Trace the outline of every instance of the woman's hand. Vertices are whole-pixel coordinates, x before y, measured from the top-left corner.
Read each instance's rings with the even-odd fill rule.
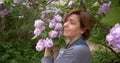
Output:
[[[59,52],[59,47],[56,45],[54,45],[52,49],[53,51],[53,55],[54,61],[57,57]],[[44,58],[46,56],[50,56],[51,54],[51,48],[45,48]]]
[[[50,56],[51,48],[47,48],[46,46],[45,50],[44,57],[46,56]]]
[[[59,48],[56,44],[54,47],[53,45],[53,50],[54,56],[53,54],[54,59],[54,61],[57,57],[59,53]]]

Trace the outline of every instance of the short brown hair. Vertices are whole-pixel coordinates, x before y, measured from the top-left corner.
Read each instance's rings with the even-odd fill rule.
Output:
[[[91,31],[94,24],[94,19],[95,21],[94,17],[91,12],[83,10],[81,10],[75,9],[71,11],[67,14],[66,15],[64,20],[65,20],[66,23],[67,19],[67,18],[73,14],[74,14],[78,15],[80,23],[80,27],[83,29],[85,29],[85,31],[82,35],[82,36],[84,40],[88,39],[90,35],[90,31]]]

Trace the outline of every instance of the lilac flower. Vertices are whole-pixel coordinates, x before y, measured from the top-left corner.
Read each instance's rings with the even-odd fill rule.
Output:
[[[22,0],[13,0],[13,2],[18,4],[22,2]]]
[[[0,0],[0,5],[3,5],[4,3],[4,2]]]
[[[38,51],[42,51],[44,48],[44,46],[36,46],[36,50]]]
[[[54,18],[56,22],[58,22],[62,21],[62,17],[60,15],[56,15]]]
[[[38,28],[37,27],[34,31],[34,35],[37,36],[39,36],[41,34],[42,30]]]
[[[28,2],[27,5],[26,3],[22,5],[26,5],[27,8],[30,9],[34,9],[32,5],[33,4]]]
[[[49,47],[49,48],[53,46],[53,42],[52,39],[47,38],[45,39],[41,39],[37,42],[36,47],[37,52],[38,51],[42,51],[45,47]]]
[[[3,9],[5,10],[0,10],[0,15],[3,16],[8,14],[9,12],[10,14],[10,10]]]
[[[61,15],[59,14],[63,12],[59,9],[56,9],[55,11],[55,15]]]
[[[44,29],[45,31],[45,26],[42,26],[40,29],[43,31]]]
[[[55,27],[56,23],[54,19],[49,23],[49,28],[51,28]]]
[[[54,11],[50,10],[45,10],[47,11],[42,11],[41,14],[41,18],[46,20],[50,20],[52,18],[48,15],[46,15]]]
[[[34,39],[42,33],[42,31],[46,30],[45,29],[44,22],[40,20],[35,20],[34,27],[35,27],[34,34],[35,36],[31,39]]]
[[[50,33],[49,31],[49,36],[50,38],[54,38],[57,37],[58,33],[57,31],[51,31]]]
[[[60,23],[56,23],[54,30],[61,31],[62,31],[62,24]]]
[[[114,39],[113,41],[114,37],[110,34],[109,33],[106,37],[106,41],[107,40],[109,45],[112,45],[114,43]]]
[[[106,15],[110,10],[110,6],[111,2],[107,3],[105,3],[101,6],[100,7],[98,13],[101,14],[105,14]]]
[[[98,1],[97,1],[92,5],[95,6],[99,6],[100,5]]]
[[[52,10],[44,10],[46,11],[42,11],[41,14],[47,14],[52,12]]]
[[[37,43],[37,46],[41,46],[40,45],[44,46],[45,42],[44,44],[44,39],[40,39]]]
[[[45,41],[45,47],[49,47],[49,48],[53,46],[53,44],[52,39],[46,38]]]
[[[42,51],[45,47],[44,39],[40,39],[37,44],[36,47],[37,52],[38,51]]]
[[[119,50],[120,50],[120,46],[119,48],[120,44],[120,24],[116,24],[110,31],[110,32],[106,37],[107,42],[108,40],[109,45],[111,45]]]
[[[58,31],[58,37],[60,37],[64,34],[63,33],[62,31]]]
[[[72,2],[71,0],[68,5],[69,8],[72,8],[74,4],[73,0]]]
[[[41,17],[42,19],[46,19],[46,14],[42,14]]]
[[[37,28],[42,28],[42,27],[44,24],[45,23],[41,20],[35,20],[34,26]]]

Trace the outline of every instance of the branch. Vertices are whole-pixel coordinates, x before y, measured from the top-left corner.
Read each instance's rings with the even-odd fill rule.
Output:
[[[53,0],[49,1],[46,5],[46,6],[50,4],[50,3],[54,1],[55,0]]]
[[[80,0],[80,5],[85,9],[83,10],[87,11],[87,7],[85,5],[82,0]]]
[[[117,57],[120,59],[120,56],[110,47],[104,44],[102,44],[102,45],[112,51],[115,55]]]
[[[2,16],[2,22],[1,20],[2,25],[1,32],[4,32],[5,26],[5,16]]]

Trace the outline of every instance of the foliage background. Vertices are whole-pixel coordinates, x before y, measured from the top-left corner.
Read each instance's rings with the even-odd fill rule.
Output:
[[[13,1],[11,0],[4,0],[5,4],[5,8],[7,9],[11,9],[11,11],[9,14],[0,17],[0,63],[40,63],[40,60],[43,56],[43,52],[37,52],[35,49],[36,43],[40,37],[34,40],[31,40],[31,39],[34,35],[33,36],[34,25],[33,27],[35,19],[40,19],[41,13],[40,15],[41,11],[42,11],[46,9],[46,5],[50,6],[52,9],[57,8],[61,9],[63,12],[62,16],[69,11],[74,8],[77,8],[84,9],[84,5],[79,2],[82,1],[85,5],[86,8],[93,13],[96,19],[96,22],[94,26],[93,30],[91,34],[91,38],[87,41],[89,41],[96,45],[96,50],[92,51],[93,57],[93,59],[91,63],[118,63],[120,62],[120,58],[119,58],[111,51],[109,47],[106,47],[107,43],[105,40],[106,35],[109,31],[110,26],[111,27],[117,22],[120,22],[120,20],[116,20],[116,22],[114,22],[111,17],[110,15],[113,14],[117,14],[120,18],[120,14],[119,16],[118,13],[114,13],[118,10],[112,12],[106,16],[102,16],[98,14],[98,10],[100,6],[101,5],[104,3],[100,1],[102,0],[72,0],[76,2],[75,3],[74,7],[70,9],[70,8],[67,7],[67,5],[70,0],[66,0],[67,3],[63,6],[59,4],[62,4],[58,1],[62,1],[61,0],[57,1],[57,0],[49,1],[45,0],[44,2],[34,3],[31,5],[35,8],[33,9],[29,9],[25,7],[27,6],[20,4],[16,4],[16,6],[13,6]],[[112,3],[111,2],[111,7],[112,9],[117,8],[115,7],[120,7],[120,0],[110,0]],[[59,40],[59,42],[57,39],[53,41],[60,43],[58,44],[64,46],[64,39]],[[92,5],[96,2],[99,2],[100,5],[98,6],[94,6]],[[56,4],[46,4],[49,2],[58,2],[57,6]],[[19,16],[24,16],[24,18],[19,18]],[[116,51],[117,55],[120,55],[120,53]],[[114,17],[113,15],[111,16],[115,18],[113,19],[116,19],[116,15]],[[42,36],[46,35],[47,34],[42,34]],[[109,0],[104,0],[103,0],[105,2]],[[3,20],[6,23],[2,23]],[[3,27],[4,25],[5,27],[5,28]],[[22,0],[25,1],[27,0]],[[119,17],[118,19],[120,19]],[[62,38],[64,38],[63,36]],[[119,10],[120,8],[118,9]]]

